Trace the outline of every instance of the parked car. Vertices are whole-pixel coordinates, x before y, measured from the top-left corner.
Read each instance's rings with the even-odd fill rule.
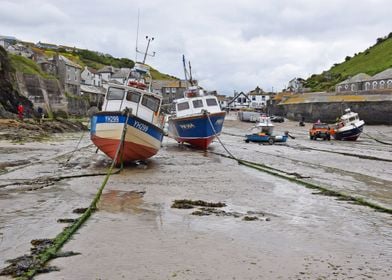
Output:
[[[317,138],[321,138],[324,140],[330,140],[331,136],[331,130],[328,124],[319,122],[315,123],[314,123],[312,127],[309,131],[309,136],[311,140],[316,140]]]
[[[270,120],[273,122],[280,122],[278,123],[284,122],[284,118],[280,116],[278,116],[272,115],[271,117],[270,115]]]

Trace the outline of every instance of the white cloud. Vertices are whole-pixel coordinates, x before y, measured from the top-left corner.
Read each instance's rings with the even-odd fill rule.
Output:
[[[194,75],[205,88],[217,90],[225,94],[232,94],[234,90],[247,91],[258,85],[266,90],[281,90],[293,76],[306,78],[310,75],[328,69],[335,63],[343,61],[347,54],[351,56],[375,43],[376,39],[391,33],[392,19],[389,15],[389,0],[332,0],[328,1],[316,0],[244,0],[240,1],[226,0],[174,0],[138,1],[134,0],[90,1],[60,0],[56,1],[42,0],[8,1],[0,0],[0,23],[2,35],[11,35],[27,41],[42,41],[91,49],[121,57],[135,58],[135,43],[138,8],[140,10],[140,27],[139,48],[143,49],[145,45],[144,35],[155,36],[150,51],[156,51],[157,55],[147,61],[154,67],[173,76],[183,77],[182,62],[182,53],[192,62]]]

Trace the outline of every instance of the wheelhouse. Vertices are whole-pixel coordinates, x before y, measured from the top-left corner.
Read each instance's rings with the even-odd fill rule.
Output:
[[[359,117],[357,113],[350,112],[350,113],[345,115],[341,117],[341,121],[345,124],[349,124],[354,123],[358,121],[359,121]]]
[[[127,108],[131,110],[132,114],[146,121],[154,123],[158,116],[160,110],[162,99],[159,95],[141,90],[133,87],[116,85],[114,86],[109,86],[106,94],[105,99],[103,106],[103,111],[121,111]]]
[[[176,113],[177,118],[178,117],[182,117],[182,116],[198,114],[202,112],[204,110],[208,111],[210,113],[214,113],[221,112],[221,109],[217,99],[215,96],[199,96],[201,97],[186,98],[178,99],[175,105]]]

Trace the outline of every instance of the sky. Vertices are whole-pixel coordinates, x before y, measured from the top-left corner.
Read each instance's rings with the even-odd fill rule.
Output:
[[[377,38],[387,36],[392,30],[392,17],[390,13],[392,6],[391,0],[235,0],[153,0],[147,1],[125,0],[77,0],[0,0],[0,35],[14,36],[21,40],[38,43],[38,41],[78,47],[110,54],[116,57],[125,57],[139,61],[143,60],[143,55],[136,56],[135,48],[137,40],[139,50],[145,50],[147,43],[145,36],[154,37],[149,48],[150,53],[155,52],[155,57],[147,56],[147,64],[163,72],[183,79],[182,54],[191,62],[193,76],[206,90],[217,90],[219,94],[232,95],[236,92],[247,92],[258,86],[267,91],[279,91],[287,86],[288,81],[296,77],[307,78],[330,68],[333,64],[342,62],[346,56],[352,56],[376,43]],[[138,28],[138,10],[140,15]]]

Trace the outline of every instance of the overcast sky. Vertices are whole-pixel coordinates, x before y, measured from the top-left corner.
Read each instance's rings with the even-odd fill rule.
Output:
[[[79,47],[111,54],[116,57],[127,57],[135,60],[135,50],[138,10],[140,10],[139,49],[145,49],[147,41],[144,36],[156,37],[150,46],[150,51],[156,51],[156,57],[148,57],[147,63],[165,73],[183,78],[182,55],[191,61],[194,78],[198,79],[200,84],[208,90],[218,90],[220,94],[232,95],[234,91],[248,91],[258,86],[267,91],[280,90],[286,86],[288,81],[295,77],[307,78],[312,74],[327,70],[335,63],[342,62],[347,55],[351,56],[374,44],[377,38],[388,35],[392,31],[391,0],[385,0],[235,0],[168,0],[164,1],[104,0],[93,1],[87,0],[0,0],[0,35],[14,36],[22,40],[36,42],[40,41]],[[142,60],[140,54],[137,59]]]

